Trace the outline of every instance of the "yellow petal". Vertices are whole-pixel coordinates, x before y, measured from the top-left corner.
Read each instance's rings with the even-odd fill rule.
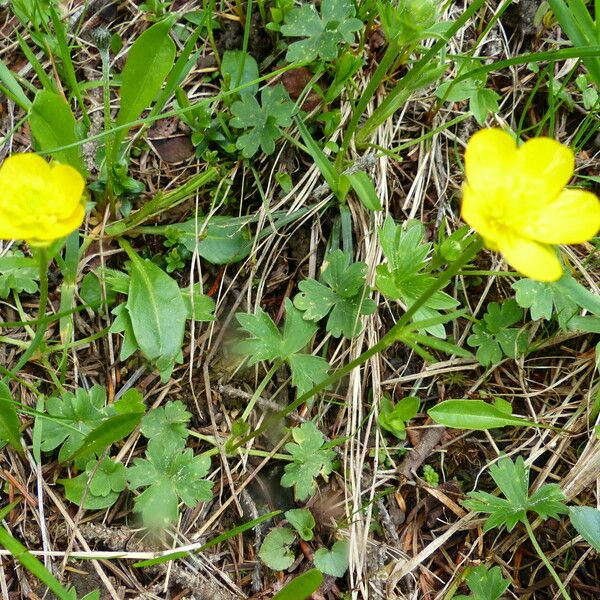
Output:
[[[468,224],[484,238],[491,242],[495,242],[499,235],[498,226],[498,220],[493,218],[497,211],[497,205],[498,199],[495,194],[486,194],[476,190],[468,183],[465,183],[463,187],[463,194],[461,210],[461,216],[464,222]]]
[[[48,181],[48,186],[53,189],[52,196],[60,199],[57,206],[49,206],[49,209],[56,215],[62,218],[70,215],[78,204],[80,204],[85,183],[83,178],[77,170],[67,164],[55,163],[52,164]]]
[[[529,140],[522,145],[517,152],[515,167],[515,192],[527,206],[522,208],[543,207],[553,202],[569,181],[574,172],[575,158],[571,149],[552,139],[540,137]]]
[[[31,176],[38,177],[44,177],[48,175],[49,167],[48,163],[41,157],[34,153],[22,153],[18,154],[14,154],[5,159],[0,168],[0,181],[2,184],[7,183],[13,184],[16,182],[20,182]]]
[[[495,190],[502,190],[510,188],[513,168],[517,153],[517,147],[513,138],[504,130],[493,128],[480,130],[471,137],[467,145],[465,153],[465,170],[468,183],[475,191],[489,193]]]
[[[549,282],[558,280],[564,272],[555,251],[552,247],[515,235],[508,235],[498,242],[498,248],[510,265],[526,277],[540,281]]]
[[[583,190],[568,189],[561,192],[557,198],[540,212],[538,216],[522,229],[523,233],[535,240],[548,244],[573,244],[582,243],[592,238],[600,229],[600,202],[594,194]]]

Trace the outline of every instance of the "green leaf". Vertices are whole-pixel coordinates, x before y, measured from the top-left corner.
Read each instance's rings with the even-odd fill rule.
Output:
[[[348,568],[349,543],[346,541],[336,541],[331,549],[321,548],[315,552],[313,560],[316,567],[326,574],[336,577],[342,577]]]
[[[170,401],[163,407],[154,408],[145,415],[142,420],[141,429],[142,434],[149,440],[148,447],[155,446],[165,452],[170,453],[182,450],[185,446],[188,435],[187,425],[192,417],[191,413],[187,411],[182,401]]]
[[[345,44],[354,42],[354,33],[363,27],[363,23],[355,17],[355,10],[354,3],[350,0],[323,0],[320,9],[320,16],[313,4],[304,4],[289,11],[286,16],[285,23],[281,28],[281,33],[285,36],[307,38],[291,43],[286,54],[286,61],[290,63],[299,62],[314,62],[318,57],[330,62],[337,57],[340,50]]]
[[[272,530],[266,535],[259,552],[259,556],[264,563],[270,568],[277,571],[282,571],[290,567],[293,563],[295,559],[295,555],[290,547],[295,541],[294,533],[289,528],[283,527],[279,527]]]
[[[223,53],[220,67],[223,78],[223,91],[229,91],[259,79],[259,73],[258,66],[255,59],[248,53],[240,50],[228,50]],[[243,89],[238,92],[240,96],[246,95],[255,96],[258,91],[258,84],[256,83]]]
[[[136,120],[158,95],[164,82],[174,63],[176,48],[169,35],[172,19],[166,19],[157,23],[145,31],[136,39],[128,53],[127,58],[122,74],[122,82],[120,90],[120,107],[116,121],[116,127],[129,125]],[[113,155],[116,157],[120,151],[120,146],[126,135],[129,127],[125,127],[115,133]]]
[[[321,357],[298,353],[309,343],[316,331],[316,326],[312,323],[303,319],[302,312],[296,309],[290,300],[286,299],[285,304],[286,318],[282,332],[279,330],[267,313],[258,307],[256,314],[237,314],[236,318],[244,330],[249,333],[250,337],[237,343],[235,347],[236,352],[248,356],[250,366],[264,360],[280,360],[288,363],[292,372],[292,384],[298,388],[299,395],[305,392],[326,378],[329,365],[326,360]]]
[[[110,333],[124,333],[119,356],[119,360],[124,361],[132,355],[139,347],[134,332],[130,316],[125,303],[121,303],[110,312],[116,317],[109,329]]]
[[[317,569],[311,569],[293,579],[289,582],[274,596],[272,600],[306,600],[316,591],[317,591],[323,582],[323,574]]]
[[[434,283],[435,277],[430,270],[430,261],[433,244],[424,242],[424,226],[417,221],[408,221],[405,227],[396,224],[391,217],[387,217],[383,226],[379,231],[379,240],[387,263],[376,267],[376,287],[386,297],[403,302],[408,309]],[[456,300],[442,291],[438,291],[430,297],[424,305],[414,314],[413,321],[422,321],[436,318],[440,316],[439,310],[451,309],[459,305]],[[440,324],[423,327],[423,330],[438,338],[446,338],[444,326]]]
[[[3,92],[6,90],[11,97],[11,99],[19,105],[26,112],[30,110],[32,103],[25,94],[21,86],[11,71],[6,65],[4,61],[0,59],[0,82],[5,89],[1,88]]]
[[[202,282],[197,282],[192,288],[188,287],[182,289],[181,292],[186,308],[186,318],[192,320],[199,322],[208,322],[214,320],[215,301],[212,298],[202,293]]]
[[[514,299],[510,299],[501,304],[493,302],[488,305],[487,311],[482,320],[474,324],[472,334],[468,337],[467,342],[471,347],[477,347],[476,357],[482,365],[487,366],[499,363],[504,356],[515,358],[527,350],[528,340],[525,332],[511,326],[522,319],[523,313]]]
[[[365,208],[372,211],[378,211],[382,210],[382,206],[371,178],[363,171],[350,174],[343,174],[339,177],[347,179],[352,188]]]
[[[420,404],[419,398],[411,396],[401,399],[395,406],[387,396],[382,396],[380,403],[380,410],[378,420],[379,426],[388,431],[401,440],[406,439],[405,423],[411,419],[417,414]]]
[[[587,507],[569,507],[569,513],[571,522],[576,531],[598,552],[600,552],[600,511],[592,507]]]
[[[466,583],[473,595],[468,598],[463,596],[455,597],[456,600],[460,598],[467,600],[499,600],[510,585],[510,582],[504,579],[500,567],[496,566],[488,570],[485,565],[479,565],[473,569],[471,573],[466,578]]]
[[[80,447],[71,454],[62,460],[66,461],[72,460],[81,455],[98,454],[114,443],[127,437],[136,427],[142,418],[143,412],[128,412],[130,413],[121,414],[110,417],[104,421],[89,433],[81,442]]]
[[[47,414],[55,418],[51,420],[47,418],[41,419],[42,425],[42,438],[41,449],[46,452],[51,451],[61,446],[58,456],[59,461],[63,462],[81,448],[86,436],[99,426],[110,416],[114,414],[114,407],[106,407],[106,392],[103,387],[95,385],[88,391],[81,388],[77,389],[75,393],[65,392],[62,397],[49,397],[46,403]],[[87,462],[97,454],[95,451],[78,453],[75,465],[83,469]]]
[[[143,260],[132,251],[128,253],[132,261],[129,289],[126,305],[135,338],[139,347],[148,359],[156,362],[158,368],[161,372],[161,380],[166,381],[169,377],[182,346],[186,321],[188,313],[177,282],[149,260]]]
[[[72,596],[62,586],[38,559],[28,552],[27,548],[17,540],[2,526],[0,526],[0,545],[7,549],[17,561],[51,591],[61,600],[72,600]]]
[[[326,478],[332,471],[335,452],[331,449],[324,446],[325,442],[324,437],[313,422],[303,423],[299,428],[293,428],[291,432],[295,443],[290,442],[285,445],[286,451],[291,455],[292,461],[285,466],[281,481],[282,487],[294,487],[294,493],[297,501],[304,501],[316,491],[317,484],[316,478],[321,476]]]
[[[429,410],[428,415],[437,423],[452,428],[478,430],[485,430],[508,426],[539,426],[535,423],[522,418],[511,416],[511,412],[507,413],[504,407],[500,408],[498,406],[487,403],[481,400],[458,400],[443,401]]]
[[[300,508],[302,509],[293,509],[289,510],[284,513],[286,519],[298,533],[303,540],[308,541],[312,540],[314,536],[313,530],[316,524],[312,513],[307,509]]]
[[[0,299],[6,299],[13,291],[17,294],[24,292],[28,294],[35,294],[38,290],[38,286],[37,281],[39,277],[39,270],[37,262],[34,258],[25,257],[22,252],[17,251],[0,257]]]
[[[171,226],[175,230],[181,232],[181,243],[191,252],[197,251],[200,256],[212,264],[232,264],[240,261],[248,256],[252,248],[252,240],[246,225],[247,219],[242,222],[238,219],[224,216],[212,216],[207,224],[193,220]],[[197,232],[201,232],[198,239]]]
[[[502,458],[497,463],[490,466],[490,474],[505,498],[497,497],[486,492],[469,492],[469,499],[462,503],[472,511],[490,513],[484,525],[484,532],[504,525],[510,533],[519,521],[525,523],[528,511],[535,512],[544,520],[550,517],[558,518],[560,514],[566,514],[569,510],[563,503],[564,497],[560,488],[557,484],[546,484],[541,487],[532,495],[528,496],[529,478],[529,469],[525,467],[523,457],[518,457],[515,462],[508,458]]]
[[[497,114],[499,110],[499,101],[502,97],[492,89],[481,88],[483,89],[477,89],[470,99],[469,107],[479,125],[484,125],[485,122],[489,114]]]
[[[6,384],[0,381],[0,440],[6,440],[20,455],[24,455],[21,439],[20,429],[21,424],[17,414],[15,405],[10,390]]]
[[[367,266],[364,262],[351,263],[350,255],[340,250],[328,253],[321,267],[320,283],[310,278],[300,282],[298,286],[301,291],[294,299],[294,306],[304,312],[303,319],[317,321],[330,314],[325,328],[336,338],[342,335],[349,339],[355,337],[362,329],[361,316],[374,313],[376,307],[375,303],[369,298],[365,281]]]
[[[522,279],[512,284],[512,287],[516,291],[515,299],[519,306],[530,309],[531,319],[536,320],[542,319],[549,320],[555,315],[562,330],[566,330],[569,322],[578,310],[578,306],[562,288],[557,282],[542,282],[530,279]]]
[[[287,127],[292,124],[291,118],[295,108],[283,86],[279,84],[273,87],[266,87],[262,89],[260,105],[254,96],[246,95],[232,104],[231,111],[234,116],[230,121],[231,127],[248,130],[237,138],[236,147],[241,150],[244,157],[249,158],[255,155],[260,148],[266,154],[272,154],[275,149],[275,141],[281,137],[281,127]]]
[[[80,142],[80,137],[77,132],[77,126],[75,118],[67,102],[60,96],[52,91],[41,90],[37,92],[32,106],[29,121],[31,129],[41,151],[52,149]],[[52,153],[53,158],[78,170],[81,174],[85,175],[87,171],[81,156],[81,145],[72,147]]]
[[[65,497],[70,501],[87,510],[101,510],[111,506],[117,501],[119,494],[126,488],[126,469],[122,464],[106,458],[99,464],[94,459],[86,465],[85,471],[75,478],[57,480],[65,488]]]
[[[135,500],[134,511],[142,514],[143,523],[147,526],[164,527],[178,519],[178,504],[181,499],[188,507],[193,508],[201,501],[209,501],[212,497],[212,482],[203,478],[209,473],[211,459],[207,456],[194,456],[191,449],[173,452],[157,445],[148,446],[144,459],[139,458],[135,459],[133,466],[127,469],[127,477],[131,489],[146,488]]]

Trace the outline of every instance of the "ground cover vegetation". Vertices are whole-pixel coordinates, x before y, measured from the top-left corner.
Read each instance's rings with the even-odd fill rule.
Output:
[[[164,1],[0,0],[0,395],[0,590],[3,598],[350,599],[590,599],[600,597],[600,386],[598,381],[600,180],[600,3],[596,0],[332,0]]]

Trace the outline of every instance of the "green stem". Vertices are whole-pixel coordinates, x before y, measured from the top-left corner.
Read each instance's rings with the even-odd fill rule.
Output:
[[[563,583],[542,549],[539,545],[529,522],[527,518],[523,520],[527,533],[538,555],[554,579],[562,595],[565,600],[571,600],[571,598],[564,586]]]
[[[377,354],[384,351],[397,341],[408,323],[416,313],[435,293],[444,288],[447,284],[483,247],[483,241],[477,236],[474,241],[465,249],[461,255],[445,272],[441,273],[428,289],[411,305],[394,326],[383,336],[379,342],[364,352],[360,356],[337,370],[324,380],[302,395],[283,409],[265,420],[262,426],[240,440],[232,449],[236,449],[262,433],[306,402],[316,394],[330,386]]]
[[[283,361],[279,359],[268,372],[263,379],[253,394],[241,417],[241,421],[246,421],[258,399],[272,378],[283,363]]]
[[[45,248],[41,248],[38,252],[39,268],[40,294],[38,315],[39,323],[37,327],[36,332],[27,350],[21,356],[15,367],[11,369],[10,374],[5,376],[2,381],[6,384],[6,380],[16,375],[32,356],[43,341],[47,326],[48,321],[41,320],[45,314],[48,298],[48,265],[47,252]]]

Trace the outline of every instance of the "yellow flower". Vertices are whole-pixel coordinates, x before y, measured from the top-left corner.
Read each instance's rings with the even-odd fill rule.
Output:
[[[487,247],[501,252],[508,263],[525,276],[541,281],[554,281],[560,278],[563,271],[553,245],[582,243],[592,238],[600,228],[600,202],[594,194],[582,190],[564,189],[574,172],[574,154],[569,148],[549,138],[531,139],[518,148],[512,137],[501,129],[484,129],[473,135],[467,146],[465,155],[466,181],[463,191],[462,218],[482,236]]]
[[[35,153],[22,153],[13,155],[6,159],[0,167],[0,239],[15,239],[24,240],[34,246],[48,246],[51,241],[66,236],[81,225],[84,215],[84,207],[81,200],[85,181],[78,171],[70,166],[54,162],[50,164]]]

